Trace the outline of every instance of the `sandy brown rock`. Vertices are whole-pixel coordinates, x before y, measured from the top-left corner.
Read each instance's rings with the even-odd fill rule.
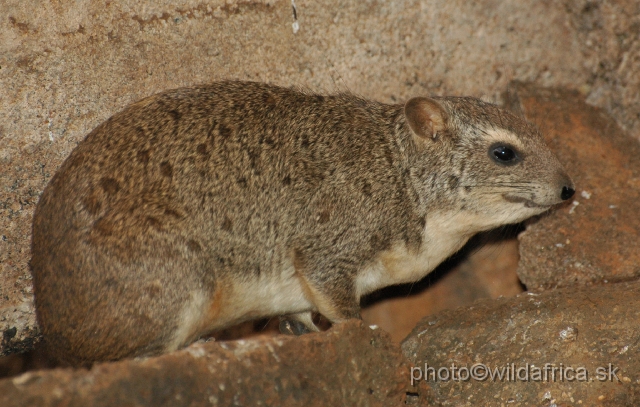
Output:
[[[286,85],[297,85],[328,92],[347,89],[383,101],[399,101],[418,94],[465,94],[497,101],[511,79],[533,81],[544,86],[571,85],[589,96],[589,101],[612,111],[618,120],[638,135],[638,53],[638,33],[640,10],[634,0],[599,2],[581,0],[553,3],[525,0],[358,2],[338,0],[327,2],[296,0],[298,31],[293,30],[294,18],[289,0],[234,1],[230,0],[153,2],[146,0],[99,1],[95,0],[43,2],[8,0],[0,3],[0,195],[0,332],[4,332],[0,355],[28,348],[36,332],[28,267],[31,220],[40,192],[72,148],[94,127],[131,102],[165,89],[226,78],[251,79]]]
[[[587,97],[588,103],[603,108],[615,118],[617,122],[635,138],[640,139],[640,94],[637,90],[640,86],[640,40],[640,3],[632,0],[618,0],[605,2],[585,0],[575,0],[565,3],[567,12],[571,15],[570,30],[575,32],[579,41],[582,45],[582,55],[578,59],[586,58],[590,76],[586,83],[579,88]]]
[[[374,330],[354,320],[327,332],[299,337],[281,336],[231,342],[197,343],[184,350],[145,360],[132,360],[96,365],[90,371],[63,369],[30,372],[14,378],[0,381],[0,403],[3,407],[24,406],[165,406],[303,406],[397,406],[405,404],[431,405],[429,388],[422,383],[414,387],[409,384],[409,364],[390,340],[380,329]]]
[[[529,290],[538,291],[548,288],[637,279],[640,275],[640,181],[640,143],[621,130],[614,120],[601,109],[587,105],[579,93],[557,89],[543,89],[529,85],[515,84],[510,91],[510,104],[543,129],[548,142],[573,178],[577,191],[572,203],[552,212],[529,226],[520,236],[520,260],[518,275]]]
[[[432,374],[426,382],[435,390],[437,400],[446,406],[611,406],[637,406],[640,402],[640,362],[637,357],[640,347],[640,282],[585,288],[580,290],[562,289],[536,294],[527,293],[511,299],[483,300],[472,306],[444,312],[424,319],[404,342],[402,347],[405,354],[415,365],[424,368],[425,363],[437,370],[455,365],[457,369],[482,364],[493,370],[502,368],[504,375],[502,379],[447,381],[434,380]],[[535,376],[535,366],[544,372],[545,364],[550,364],[545,375]],[[458,370],[458,377],[466,377],[466,373]],[[552,366],[556,368],[554,381],[551,371]],[[484,375],[484,369],[478,368],[478,375]],[[507,376],[507,366],[514,373]],[[568,367],[575,370],[567,376]],[[598,377],[598,368],[602,368],[602,374]],[[413,370],[414,377],[418,377],[418,372]],[[443,370],[440,377],[446,377]]]

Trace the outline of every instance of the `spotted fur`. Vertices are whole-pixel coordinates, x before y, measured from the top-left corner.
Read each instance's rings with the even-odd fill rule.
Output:
[[[562,189],[573,189],[572,183],[533,125],[495,106],[470,98],[413,98],[406,105],[377,103],[350,94],[322,95],[258,83],[229,81],[165,92],[134,103],[97,127],[76,147],[46,188],[37,207],[33,227],[32,260],[37,318],[48,346],[61,359],[73,364],[161,353],[182,347],[202,335],[253,318],[286,315],[314,330],[309,313],[318,311],[335,323],[359,316],[360,296],[391,284],[418,280],[458,249],[476,232],[529,218],[560,202]],[[516,148],[520,162],[502,166],[491,157],[490,147],[499,142]]]

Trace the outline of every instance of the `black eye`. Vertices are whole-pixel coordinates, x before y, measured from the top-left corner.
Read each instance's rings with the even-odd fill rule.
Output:
[[[495,161],[500,164],[509,165],[517,163],[519,160],[518,154],[516,152],[513,148],[507,145],[498,144],[490,147],[489,152],[490,157]]]

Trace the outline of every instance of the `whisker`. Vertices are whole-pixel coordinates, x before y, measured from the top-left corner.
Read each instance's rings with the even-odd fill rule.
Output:
[[[522,183],[502,182],[489,182],[485,183],[463,184],[458,184],[454,186],[450,183],[446,182],[442,182],[436,183],[430,185],[439,186],[446,186],[458,188],[465,188],[469,187],[473,188],[478,187],[496,186],[515,187],[531,187],[532,185],[536,185],[535,183],[521,182]]]

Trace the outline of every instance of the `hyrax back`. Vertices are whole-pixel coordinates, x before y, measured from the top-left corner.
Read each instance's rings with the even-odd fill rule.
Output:
[[[574,187],[556,158],[551,154],[532,125],[492,105],[470,98],[415,98],[403,105],[386,105],[347,94],[323,96],[258,83],[224,82],[174,90],[136,102],[97,127],[78,145],[45,189],[37,208],[33,225],[32,264],[38,320],[48,346],[63,361],[78,363],[160,353],[184,346],[202,335],[248,319],[282,315],[295,333],[314,329],[309,313],[318,311],[334,322],[359,316],[359,297],[383,286],[420,279],[459,248],[476,232],[530,217],[571,196]]]

